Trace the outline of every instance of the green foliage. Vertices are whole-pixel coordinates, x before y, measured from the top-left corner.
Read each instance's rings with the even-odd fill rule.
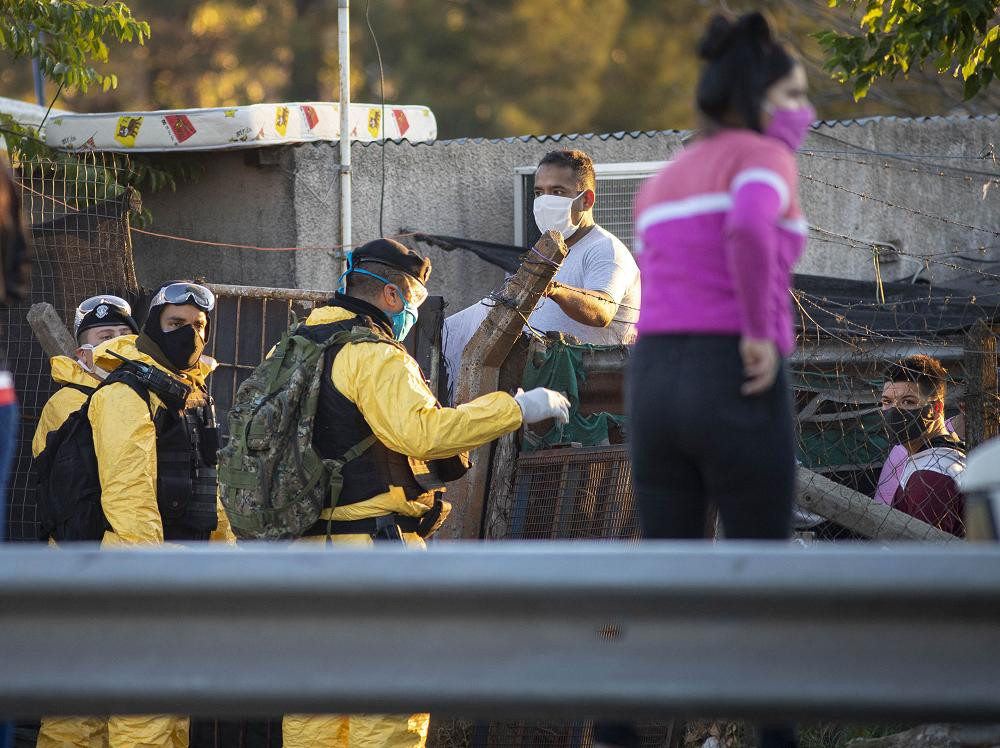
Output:
[[[149,23],[134,20],[128,7],[120,2],[97,5],[81,0],[0,0],[0,46],[8,51],[13,58],[37,58],[46,78],[58,84],[86,92],[91,85],[98,85],[106,91],[117,86],[117,78],[114,74],[98,71],[94,63],[107,63],[109,58],[107,40],[112,39],[122,43],[138,42],[141,46],[150,35]],[[39,31],[44,34],[44,41],[40,41]]]
[[[105,92],[118,86],[117,76],[105,68],[109,58],[108,41],[144,44],[150,35],[150,24],[135,19],[127,6],[120,2],[94,4],[80,0],[0,0],[0,46],[13,58],[38,58],[44,77],[61,87],[85,93],[92,85]],[[195,178],[203,169],[195,158],[183,156],[165,156],[158,154],[110,155],[99,162],[85,154],[75,154],[51,148],[40,139],[35,128],[20,125],[7,115],[0,115],[0,127],[14,163],[28,179],[50,180],[64,185],[65,196],[59,196],[71,209],[82,210],[99,201],[121,196],[131,187],[139,199],[133,204],[141,206],[141,192],[145,190],[176,189],[178,182]],[[140,208],[132,217],[137,225],[147,225],[153,220],[147,208]]]
[[[130,187],[136,198],[132,219],[136,226],[143,227],[152,224],[152,215],[141,203],[142,192],[146,190],[153,192],[168,188],[174,192],[179,183],[196,179],[204,172],[203,162],[194,154],[171,154],[143,153],[129,154],[107,153],[98,161],[85,152],[75,153],[54,149],[38,138],[34,129],[18,124],[8,115],[0,114],[0,130],[10,149],[12,163],[27,181],[38,180],[63,185],[63,191],[58,198],[67,208],[82,211],[101,201],[123,196]]]
[[[578,0],[370,0],[370,18],[381,46],[387,102],[428,105],[436,114],[441,138],[696,127],[693,100],[700,63],[694,47],[719,3],[702,0],[613,0],[599,4]],[[337,3],[326,0],[125,0],[136,17],[149,21],[156,33],[142,45],[126,44],[110,51],[114,69],[95,61],[97,71],[119,72],[118,86],[105,91],[95,83],[86,95],[67,86],[56,106],[82,112],[232,106],[270,101],[336,101],[338,94]],[[810,75],[810,95],[823,118],[857,117],[881,114],[914,115],[945,113],[962,104],[962,81],[932,72],[940,51],[929,56],[926,74],[912,67],[894,82],[886,77],[859,103],[822,68],[828,56],[813,33],[832,29],[852,39],[867,8],[866,0],[841,0],[831,9],[827,0],[725,0],[732,13],[766,9],[779,37],[799,51]],[[352,2],[352,100],[377,103],[380,93],[379,70],[365,19],[369,2]],[[31,70],[27,60],[6,60],[0,50],[0,89],[13,98],[31,99]],[[963,106],[966,111],[988,112],[1000,109],[1000,87],[991,87]],[[924,5],[952,5],[973,13],[977,2],[934,1]],[[990,68],[987,44],[980,60],[970,47],[977,69]],[[894,9],[888,0],[877,7],[887,17]]]
[[[1000,27],[993,22],[1000,7],[1000,0],[937,0],[933,2],[905,0],[828,0],[831,8],[848,5],[856,12],[862,5],[865,11],[860,22],[860,33],[850,34],[829,30],[814,34],[826,53],[826,69],[841,83],[852,84],[855,101],[864,98],[876,81],[883,78],[894,79],[901,73],[905,76],[913,69],[920,68],[930,61],[940,74],[949,73],[964,80],[964,98],[968,100],[980,93],[1000,71]]]

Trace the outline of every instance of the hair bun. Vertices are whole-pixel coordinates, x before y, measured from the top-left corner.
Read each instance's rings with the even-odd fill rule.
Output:
[[[744,15],[739,19],[734,29],[734,36],[740,36],[762,45],[766,45],[772,43],[772,37],[770,27],[766,19],[762,13],[756,11]]]
[[[764,47],[772,42],[771,30],[766,18],[759,12],[752,12],[742,16],[734,22],[722,15],[716,15],[710,21],[706,31],[698,46],[698,54],[702,59],[713,61],[723,57],[735,44],[748,43],[754,46]]]
[[[698,46],[697,51],[700,58],[710,61],[717,59],[723,55],[729,47],[735,26],[729,19],[722,15],[715,15],[711,19],[705,32]]]

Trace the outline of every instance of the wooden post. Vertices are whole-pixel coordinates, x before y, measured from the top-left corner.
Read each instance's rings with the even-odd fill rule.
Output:
[[[54,307],[48,303],[44,302],[33,304],[27,315],[27,320],[35,335],[47,355],[51,357],[61,355],[75,357],[77,345],[72,335],[63,323]]]
[[[505,301],[496,303],[464,349],[455,388],[455,404],[467,403],[480,396],[497,390],[501,366],[513,347],[525,323],[567,254],[568,250],[560,234],[551,230],[541,237],[516,274],[508,281],[500,292]],[[491,445],[487,444],[474,451],[471,456],[475,464],[463,478],[449,486],[448,497],[454,507],[449,519],[435,537],[443,539],[475,539],[480,537],[489,475],[489,461]]]
[[[797,501],[801,506],[866,538],[885,540],[913,540],[943,542],[961,541],[960,539],[907,514],[875,501],[867,496],[805,468],[798,467],[798,492]]]
[[[495,442],[492,452],[488,491],[485,503],[482,536],[488,539],[496,539],[505,538],[509,532],[511,513],[513,506],[513,490],[521,441],[519,431],[514,431],[503,436]],[[516,342],[511,352],[500,369],[498,389],[504,391],[510,391],[518,386],[522,380],[525,366],[529,353],[529,342],[522,336]]]
[[[1000,430],[1000,407],[998,401],[997,354],[995,334],[984,321],[980,320],[974,323],[966,335],[964,362],[966,374],[965,402],[966,442],[968,450],[997,435]]]

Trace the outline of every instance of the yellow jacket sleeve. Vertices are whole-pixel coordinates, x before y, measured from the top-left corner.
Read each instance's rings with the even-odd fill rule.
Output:
[[[210,534],[210,540],[232,544],[236,544],[236,537],[232,529],[226,513],[221,501],[217,499],[217,510],[218,524],[216,529]]]
[[[105,536],[106,544],[162,544],[164,539],[162,524],[156,501],[157,490],[157,466],[155,429],[146,402],[126,384],[114,383],[101,388],[93,396],[88,414],[92,425],[102,493],[101,498],[103,510],[112,528]]]
[[[489,442],[519,427],[522,421],[521,409],[509,394],[500,392],[491,393],[454,408],[441,408],[424,381],[417,362],[404,351],[385,343],[353,343],[344,347],[334,360],[331,376],[337,390],[358,406],[376,437],[390,449],[420,460],[429,460],[449,457]]]
[[[48,434],[61,426],[69,415],[80,408],[86,400],[86,395],[78,390],[68,387],[63,387],[56,392],[52,396],[44,406],[40,415],[39,422],[32,439],[32,457],[37,457],[45,447]]]

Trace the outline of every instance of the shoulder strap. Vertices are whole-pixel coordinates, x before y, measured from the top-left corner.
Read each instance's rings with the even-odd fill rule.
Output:
[[[62,386],[76,390],[88,396],[92,394],[98,387],[89,387],[81,384],[68,382]]]
[[[398,347],[402,347],[396,341],[379,334],[368,328],[363,326],[356,326],[348,331],[344,331],[337,334],[324,343],[324,347],[340,344],[346,345],[351,343],[366,342],[384,343]]]
[[[113,372],[103,381],[98,389],[114,383],[122,383],[126,385],[142,398],[150,412],[150,417],[153,418],[153,411],[148,389],[144,385],[134,373],[130,371],[125,367],[119,367]]]

